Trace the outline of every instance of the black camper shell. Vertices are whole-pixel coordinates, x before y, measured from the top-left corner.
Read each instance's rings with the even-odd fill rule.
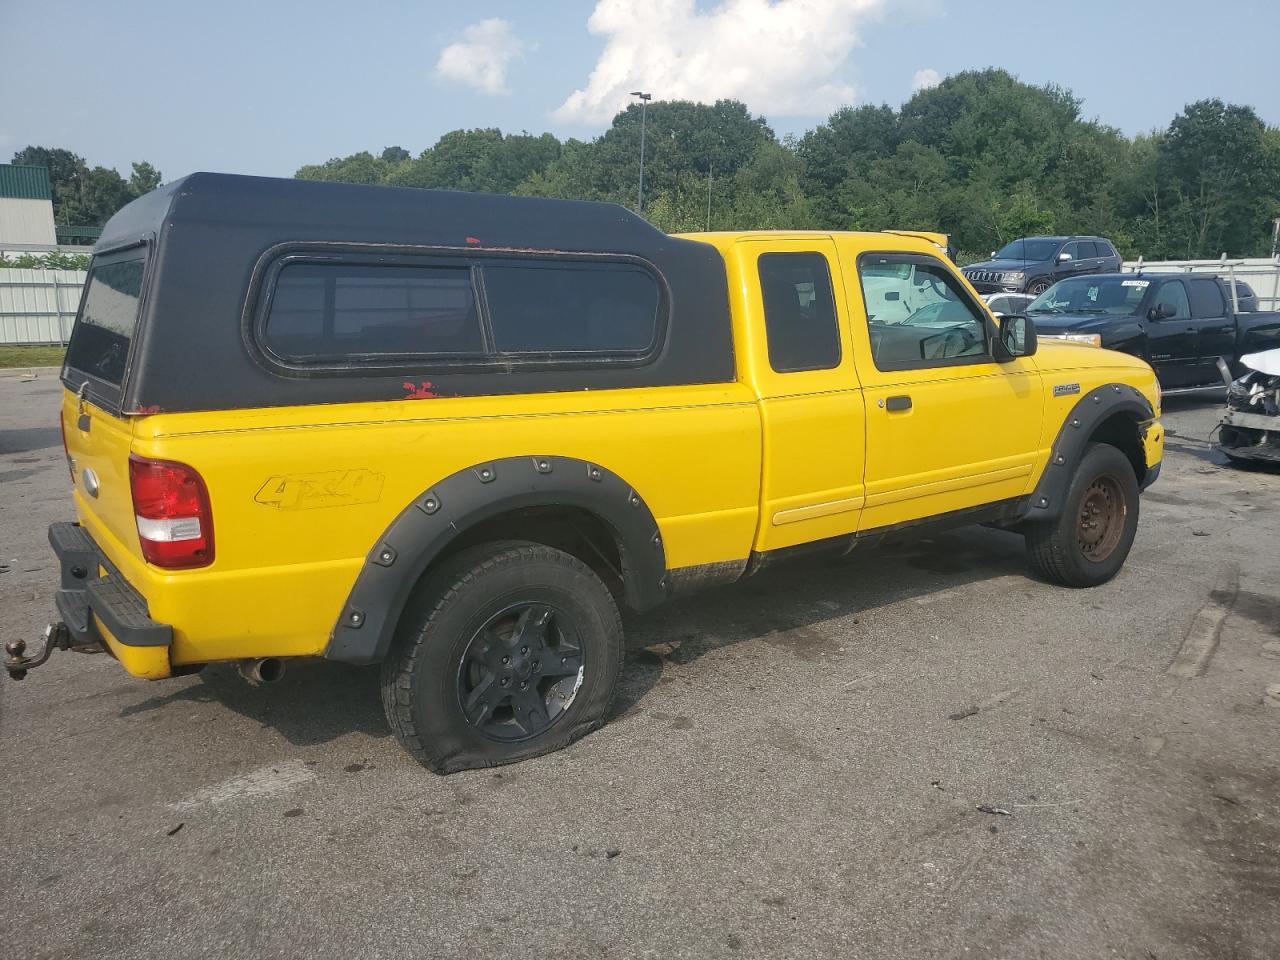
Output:
[[[135,200],[109,220],[97,245],[62,375],[64,385],[114,413],[129,414],[726,382],[735,376],[725,265],[713,246],[668,236],[626,209],[613,204],[196,173]]]

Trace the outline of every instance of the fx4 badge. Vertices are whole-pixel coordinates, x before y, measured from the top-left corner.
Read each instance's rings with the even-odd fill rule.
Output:
[[[384,475],[367,469],[353,469],[269,477],[254,495],[255,502],[285,510],[347,506],[378,501],[382,491]]]
[[[1053,386],[1053,395],[1056,397],[1078,394],[1082,391],[1079,383],[1068,383],[1066,384],[1057,384]]]

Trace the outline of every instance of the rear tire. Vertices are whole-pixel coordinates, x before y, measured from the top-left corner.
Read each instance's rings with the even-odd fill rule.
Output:
[[[1110,580],[1119,572],[1132,546],[1139,518],[1139,489],[1132,465],[1120,450],[1107,444],[1091,443],[1087,447],[1069,486],[1060,516],[1054,520],[1028,524],[1024,530],[1029,563],[1035,571],[1048,581],[1076,588],[1097,586]]]
[[[462,551],[429,576],[403,618],[395,646],[382,666],[382,698],[388,722],[399,741],[420,762],[439,774],[507,764],[559,750],[602,724],[611,705],[623,661],[622,623],[610,592],[590,568],[568,553],[536,543],[510,541],[482,545]]]

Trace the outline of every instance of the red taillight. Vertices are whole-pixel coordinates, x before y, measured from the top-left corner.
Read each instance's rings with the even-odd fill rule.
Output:
[[[153,565],[170,569],[206,566],[213,561],[213,528],[209,497],[203,480],[194,469],[181,463],[131,456],[129,464],[132,496],[138,533],[144,558]]]

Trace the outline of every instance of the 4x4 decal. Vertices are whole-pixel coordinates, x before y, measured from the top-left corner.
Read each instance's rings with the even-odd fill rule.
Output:
[[[384,476],[367,468],[269,477],[253,497],[257,503],[282,509],[307,509],[336,507],[376,502],[381,498]]]

